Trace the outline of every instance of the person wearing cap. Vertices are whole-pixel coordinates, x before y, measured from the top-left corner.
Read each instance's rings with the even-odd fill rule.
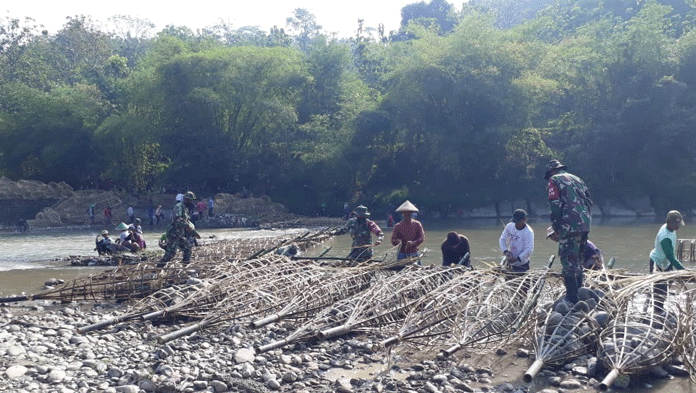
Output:
[[[373,246],[378,246],[382,242],[384,234],[380,227],[374,221],[367,219],[370,215],[366,206],[360,205],[355,210],[356,217],[350,218],[342,228],[333,232],[333,235],[341,235],[349,232],[353,240],[351,250],[347,258],[360,262],[371,259],[373,255],[372,245],[372,234],[378,237]]]
[[[511,220],[505,227],[501,234],[499,241],[500,250],[506,258],[506,262],[509,267],[509,271],[515,273],[524,273],[530,269],[530,258],[534,249],[534,233],[532,229],[526,222],[526,213],[523,209],[518,209],[513,212]]]
[[[470,259],[470,249],[468,240],[466,237],[455,232],[449,232],[446,238],[441,245],[441,249],[443,261],[443,266],[447,266],[460,264],[465,266],[471,268]]]
[[[134,222],[131,224],[129,224],[129,228],[133,228],[140,234],[144,233],[143,232],[141,224],[141,219],[139,218],[135,218]]]
[[[119,236],[115,243],[115,248],[119,251],[128,251],[135,252],[140,249],[138,245],[134,242],[131,234],[134,229],[128,225],[121,221],[117,227],[116,225],[116,230],[120,231]]]
[[[583,279],[582,256],[585,250],[591,224],[591,210],[592,202],[589,191],[582,179],[566,171],[567,167],[555,159],[550,161],[547,165],[544,177],[547,181],[548,201],[551,212],[550,216],[552,228],[559,234],[559,248],[558,253],[562,266],[562,274],[566,289],[565,300],[575,304],[578,300],[577,294],[579,288],[583,286]]]
[[[109,236],[108,230],[103,230],[101,233],[102,239],[99,239],[98,235],[95,240],[96,244],[96,248],[95,249],[98,253],[98,255],[107,254],[111,254],[114,250],[113,245],[114,245],[112,240]]]
[[[411,217],[412,213],[417,213],[418,209],[408,200],[396,209],[396,212],[402,213],[403,220],[397,223],[394,227],[391,239],[391,243],[395,246],[399,245],[399,249],[397,255],[397,260],[400,260],[413,257],[418,257],[418,246],[424,242],[424,231],[421,223]],[[418,261],[419,265],[422,262]]]
[[[685,266],[675,257],[675,252],[677,241],[676,232],[681,226],[685,225],[681,213],[675,209],[667,213],[665,224],[662,225],[656,236],[654,246],[649,256],[649,270],[651,274],[655,270],[661,272],[675,270],[683,270]],[[667,293],[667,282],[661,282],[654,284],[655,299],[654,306],[655,311],[663,311],[663,306]]]
[[[584,269],[591,270],[601,270],[604,268],[603,255],[601,251],[593,242],[588,239],[586,245],[585,251],[582,255],[582,265]],[[551,240],[557,242],[559,241],[560,237],[554,230],[552,226],[549,226],[546,231],[546,237]]]
[[[190,220],[190,216],[189,209],[193,207],[197,196],[192,192],[188,190],[183,196],[181,201],[174,206],[172,213],[172,220],[167,231],[167,244],[165,253],[157,266],[162,267],[174,257],[179,247],[183,251],[182,261],[185,265],[190,261],[192,250],[192,246],[186,235],[186,231],[193,226]]]

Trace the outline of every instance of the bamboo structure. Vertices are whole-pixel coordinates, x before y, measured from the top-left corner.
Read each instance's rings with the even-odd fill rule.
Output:
[[[535,330],[534,348],[535,360],[524,375],[524,382],[531,382],[537,373],[546,365],[562,365],[578,356],[593,352],[597,346],[598,333],[604,323],[610,319],[616,308],[613,296],[607,296],[602,290],[584,287],[578,293],[580,300],[574,304],[567,302],[562,298],[552,305],[552,309],[548,313],[544,324]]]
[[[297,295],[289,301],[287,305],[277,312],[264,318],[258,319],[251,323],[251,327],[258,328],[283,319],[293,319],[297,320],[308,319],[322,309],[331,305],[337,301],[348,298],[367,289],[373,282],[382,280],[394,274],[393,271],[377,269],[372,269],[356,272],[346,269],[335,272],[333,277],[329,277]]]
[[[601,332],[599,339],[599,358],[611,367],[611,371],[602,381],[599,386],[601,391],[606,391],[618,376],[637,373],[654,366],[662,365],[673,356],[684,343],[682,333],[684,313],[684,298],[681,294],[685,292],[688,285],[694,282],[694,272],[680,271],[678,272],[664,272],[647,276],[626,285],[617,296],[617,315],[605,330]],[[669,286],[676,290],[677,296],[669,292]]]
[[[466,308],[469,304],[468,299],[478,297],[480,293],[492,287],[499,277],[487,270],[475,270],[457,276],[420,298],[407,315],[396,334],[384,340],[380,341],[378,346],[382,348],[389,348],[405,341],[423,346],[432,346],[438,337],[452,333],[457,315],[466,312]]]
[[[274,349],[299,341],[311,339],[324,339],[345,334],[358,329],[375,328],[383,328],[396,323],[404,319],[411,307],[417,303],[418,299],[459,274],[463,274],[467,270],[460,268],[453,268],[409,266],[397,274],[388,277],[376,283],[365,291],[340,301],[324,309],[308,322],[302,325],[285,338],[257,348],[257,352],[264,352]]]
[[[553,276],[553,284],[558,283],[558,278],[549,271],[555,258],[551,256],[544,270],[532,271],[522,275],[514,275],[505,280],[498,281],[492,288],[481,291],[477,297],[471,299],[465,313],[459,316],[457,328],[453,330],[453,334],[456,339],[456,343],[443,350],[441,354],[446,357],[466,348],[484,350],[492,344],[501,344],[525,335],[528,330],[536,327],[535,318],[530,317],[540,299],[549,299],[556,295],[556,285],[551,285],[551,291],[546,286],[547,276]]]

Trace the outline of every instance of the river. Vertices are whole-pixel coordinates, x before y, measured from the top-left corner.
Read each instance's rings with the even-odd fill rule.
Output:
[[[69,229],[65,228],[21,233],[0,232],[0,297],[22,292],[34,293],[39,291],[43,282],[50,278],[72,279],[78,276],[101,271],[104,267],[84,268],[66,267],[66,262],[59,259],[74,255],[95,255],[94,240],[100,231],[93,229]],[[647,259],[654,242],[654,238],[661,224],[649,219],[642,220],[628,219],[612,219],[601,221],[596,219],[589,238],[603,251],[605,261],[614,256],[617,261],[615,267],[635,272],[647,272]],[[423,260],[424,264],[441,264],[440,245],[450,230],[467,236],[470,242],[473,265],[485,263],[498,263],[501,255],[498,246],[498,240],[504,224],[499,220],[425,220],[423,223],[426,235],[426,242],[419,249],[426,250]],[[530,219],[529,224],[535,231],[535,248],[532,259],[532,268],[543,268],[550,255],[557,253],[557,244],[545,238],[545,232],[548,222],[540,219]],[[200,231],[203,239],[221,239],[245,237],[263,237],[280,234],[294,235],[302,233],[303,229],[290,229],[281,231],[225,229],[203,230]],[[345,257],[349,252],[351,240],[349,234],[334,238],[322,245],[307,251],[306,255],[315,255],[329,247],[328,256]],[[379,258],[385,254],[393,255],[393,249],[389,242],[391,231],[383,222],[378,222],[386,234],[384,243],[375,248],[375,258]],[[144,227],[145,237],[150,247],[155,247],[163,228]],[[688,225],[678,231],[678,238],[696,238],[696,228]],[[558,261],[553,268],[560,269]]]

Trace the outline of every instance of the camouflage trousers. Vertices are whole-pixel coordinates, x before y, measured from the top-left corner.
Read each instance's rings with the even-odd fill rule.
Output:
[[[192,252],[192,248],[191,244],[186,237],[182,236],[178,236],[178,234],[174,234],[167,239],[167,246],[163,257],[161,262],[167,262],[171,260],[175,255],[179,247],[182,251],[183,255],[182,262],[186,262],[190,261]]]
[[[588,236],[588,232],[578,232],[559,239],[559,247],[558,254],[560,258],[562,266],[562,275],[565,277],[576,277],[582,274],[583,268],[583,257],[587,243]]]

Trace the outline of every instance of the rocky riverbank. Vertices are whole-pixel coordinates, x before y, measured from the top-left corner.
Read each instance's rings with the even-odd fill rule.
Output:
[[[48,302],[36,302],[30,305],[5,305],[0,311],[6,323],[0,327],[0,371],[4,378],[0,379],[0,390],[20,392],[88,392],[92,391],[115,392],[255,392],[278,391],[308,392],[455,391],[527,391],[507,383],[493,386],[493,369],[466,365],[457,367],[454,362],[428,360],[410,365],[398,362],[390,368],[383,353],[374,353],[359,336],[329,341],[310,347],[303,345],[256,355],[250,343],[260,344],[269,339],[282,336],[288,331],[281,323],[255,331],[236,325],[214,335],[196,334],[161,346],[153,338],[164,332],[164,327],[138,322],[94,334],[81,335],[76,332],[76,327],[96,322],[124,307],[111,304],[74,303],[69,305],[59,305]],[[350,378],[331,378],[342,370],[352,370],[374,364],[386,371],[383,375],[366,375]]]
[[[238,325],[232,325],[215,334],[207,334],[203,331],[165,344],[158,344],[155,338],[176,327],[183,327],[185,323],[156,325],[146,322],[132,322],[102,331],[83,335],[76,332],[77,327],[95,323],[125,310],[125,306],[113,304],[75,303],[64,305],[46,301],[37,301],[32,303],[4,304],[0,309],[4,323],[0,328],[0,391],[13,392],[200,392],[429,392],[568,392],[592,389],[598,384],[592,375],[596,369],[596,359],[589,357],[555,371],[543,370],[535,385],[522,384],[519,379],[527,366],[528,350],[499,350],[496,354],[476,355],[460,360],[440,360],[428,353],[402,350],[392,354],[391,363],[385,353],[375,352],[366,336],[358,335],[308,345],[302,344],[257,355],[253,347],[285,336],[293,326],[279,323],[255,330]],[[673,374],[683,373],[683,368],[677,366]]]

